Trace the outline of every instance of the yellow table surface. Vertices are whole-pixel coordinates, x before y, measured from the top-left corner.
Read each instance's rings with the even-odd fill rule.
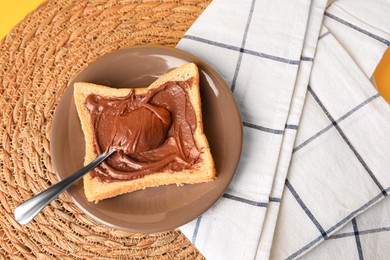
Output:
[[[0,39],[4,37],[10,30],[30,12],[39,6],[39,5],[45,1],[39,0],[14,0],[10,1],[6,0],[0,0]],[[375,81],[378,89],[382,96],[390,103],[390,50],[388,49],[379,65],[378,66],[374,74]]]

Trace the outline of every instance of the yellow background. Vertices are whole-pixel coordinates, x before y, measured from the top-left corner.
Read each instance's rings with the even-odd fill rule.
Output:
[[[42,3],[45,1],[39,0],[0,0],[0,40],[20,21],[30,12],[32,11]]]
[[[40,5],[44,1],[40,0],[0,0],[0,40],[21,20],[30,12]],[[390,103],[390,51],[389,48],[375,72],[374,77],[379,91],[386,100]]]

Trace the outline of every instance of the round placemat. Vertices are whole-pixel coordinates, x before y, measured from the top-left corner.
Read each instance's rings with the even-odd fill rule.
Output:
[[[20,225],[14,220],[13,211],[17,205],[57,182],[51,162],[49,139],[53,113],[66,87],[80,71],[100,56],[126,46],[153,44],[175,46],[185,32],[208,4],[211,0],[165,0],[155,1],[151,0],[137,1],[120,0],[116,1],[101,0],[99,1],[48,1],[31,13],[0,42],[0,115],[1,119],[0,134],[0,255],[14,259],[37,259],[58,258],[62,259],[89,258],[99,259],[116,258],[176,258],[199,259],[204,258],[179,230],[153,234],[136,234],[119,231],[97,223],[88,217],[75,206],[67,194],[63,194],[42,211],[32,222],[24,226]]]

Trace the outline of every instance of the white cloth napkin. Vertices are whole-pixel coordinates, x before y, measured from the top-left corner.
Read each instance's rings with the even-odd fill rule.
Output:
[[[330,5],[324,15],[327,0],[272,1],[250,0],[214,0],[185,35],[177,47],[195,54],[212,65],[230,85],[241,112],[244,123],[244,140],[242,158],[233,181],[219,202],[199,218],[180,228],[184,233],[208,259],[268,259],[270,255],[272,259],[294,258],[307,252],[375,202],[379,201],[390,185],[390,174],[386,174],[390,161],[384,157],[390,148],[390,141],[384,129],[390,129],[390,110],[368,80],[386,47],[390,27],[380,26],[381,19],[377,17],[386,14],[381,8],[389,8],[390,4],[382,0],[371,1],[374,11],[367,12],[363,9],[366,5],[363,0],[355,1],[340,0]],[[321,22],[328,26],[329,32],[324,26],[320,35]],[[356,46],[363,46],[360,52],[355,51]],[[317,53],[316,48],[319,36],[321,38]],[[358,40],[362,45],[350,42]],[[288,186],[283,193],[284,183]],[[309,78],[310,86],[306,95]],[[339,42],[334,38],[339,34]]]
[[[208,62],[223,76],[235,95],[244,123],[244,139],[242,157],[233,181],[226,193],[217,204],[195,221],[181,228],[181,229],[208,259],[251,259],[255,258],[275,174],[284,134],[288,131],[296,131],[296,125],[286,125],[288,115],[300,63],[310,9],[310,1],[235,1],[217,1],[212,2],[179,43],[178,47],[193,53]],[[280,198],[270,198],[278,202]],[[313,57],[304,57],[309,61]]]
[[[388,203],[383,203],[376,211],[382,214],[365,214],[351,222],[347,228],[332,236],[332,234],[356,216],[384,198],[390,190],[390,160],[385,156],[389,154],[390,142],[390,107],[378,94],[369,79],[389,43],[390,21],[390,3],[386,1],[355,1],[337,0],[325,12],[324,24],[328,27],[329,31],[323,28],[314,62],[309,89],[294,149],[288,177],[288,186],[284,194],[277,225],[271,258],[276,259],[299,256],[305,253],[324,240],[328,241],[312,253],[312,257],[327,259],[334,257],[344,259],[386,259],[390,253],[388,247],[390,239],[384,240],[385,232],[389,230],[390,209]],[[295,222],[302,223],[302,212],[311,221],[311,226],[305,226],[306,230],[299,233],[299,240],[294,236],[303,228],[291,224]],[[367,235],[361,240],[359,232]],[[348,232],[352,232],[355,236],[347,236]]]
[[[290,113],[288,119],[288,124],[293,124],[298,125],[299,123],[306,94],[312,66],[312,60],[309,62],[303,62],[301,63],[291,107]],[[291,159],[292,151],[297,131],[290,131],[285,133],[285,136],[283,142],[283,149],[278,164],[271,196],[274,197],[282,197],[283,190],[289,165]],[[311,11],[308,23],[308,32],[307,32],[302,56],[314,57],[320,29],[326,2],[326,1],[316,1],[312,1],[312,11]],[[266,219],[264,224],[260,242],[258,248],[256,259],[265,259],[269,258],[276,223],[279,210],[280,203],[270,201],[267,211]]]

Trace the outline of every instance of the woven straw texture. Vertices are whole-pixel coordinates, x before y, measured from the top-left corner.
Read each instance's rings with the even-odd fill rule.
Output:
[[[175,46],[185,32],[208,4],[211,0],[155,1],[102,0],[98,1],[48,1],[31,13],[0,42],[0,165],[1,169],[0,184],[0,258],[21,259],[45,259],[56,258],[65,259],[86,258],[103,259],[112,258],[203,259],[201,255],[179,230],[148,235],[127,233],[109,228],[90,219],[75,206],[67,194],[63,194],[42,211],[29,225],[21,226],[15,221],[12,213],[15,206],[57,182],[50,157],[49,140],[51,125],[54,111],[69,82],[90,63],[105,54],[125,46],[152,44]]]

